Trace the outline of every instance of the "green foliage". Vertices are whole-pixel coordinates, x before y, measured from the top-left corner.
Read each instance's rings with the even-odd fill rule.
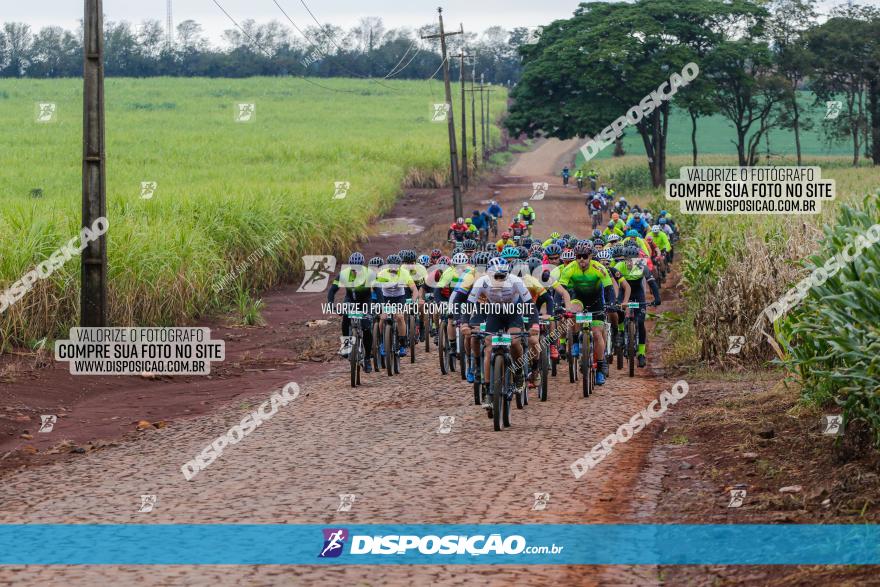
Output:
[[[778,323],[777,335],[786,349],[785,366],[802,380],[804,399],[814,403],[825,403],[830,399],[843,408],[844,423],[858,418],[866,421],[874,432],[874,440],[880,445],[880,318],[880,246],[868,243],[862,254],[850,263],[842,263],[838,272],[823,283],[809,289],[806,298]],[[880,195],[867,199],[862,207],[842,206],[835,224],[825,227],[820,250],[809,258],[808,269],[815,270],[865,234],[871,226],[880,224]]]

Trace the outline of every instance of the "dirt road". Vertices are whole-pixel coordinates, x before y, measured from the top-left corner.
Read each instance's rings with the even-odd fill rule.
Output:
[[[576,481],[569,465],[672,384],[653,373],[650,360],[658,355],[655,347],[649,349],[649,366],[632,379],[612,368],[611,380],[588,400],[581,397],[579,384],[569,384],[563,372],[551,382],[549,402],[532,404],[512,414],[512,428],[497,434],[457,374],[441,376],[435,356],[418,355],[416,364],[403,361],[400,376],[364,375],[365,385],[353,391],[348,384],[347,364],[337,359],[321,367],[320,377],[307,380],[285,371],[236,372],[237,380],[253,399],[232,404],[199,417],[182,420],[84,456],[7,475],[0,496],[0,523],[317,523],[333,525],[356,523],[604,523],[628,521],[651,502],[655,487],[639,473],[654,435],[650,427],[616,450],[594,470]],[[128,585],[351,584],[525,585],[655,584],[658,576],[654,568],[419,566],[411,567],[163,566],[2,567],[0,584]],[[574,188],[563,188],[556,175],[558,164],[577,144],[548,141],[522,156],[486,189],[472,189],[466,200],[471,206],[496,190],[507,219],[531,193],[531,182],[546,181],[552,185],[545,199],[535,203],[538,234],[559,230],[586,235],[584,204]],[[301,395],[188,483],[180,467],[272,393],[291,380],[301,383]],[[303,325],[290,309],[312,304],[309,315],[316,315],[322,295],[295,294],[294,286],[267,296],[269,330]],[[279,348],[254,346],[250,357],[262,354],[265,364],[278,364],[287,352]],[[142,494],[157,495],[157,504],[151,513],[138,513]],[[337,512],[341,493],[357,496],[350,511]],[[545,510],[534,510],[536,492],[551,494]],[[441,416],[455,416],[450,433],[438,433]],[[441,231],[442,214],[418,241]],[[182,394],[191,386],[210,386],[209,382],[179,383]],[[325,333],[332,345],[337,331]]]

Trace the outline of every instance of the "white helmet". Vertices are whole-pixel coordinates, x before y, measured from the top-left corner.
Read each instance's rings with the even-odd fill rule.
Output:
[[[467,265],[469,261],[468,255],[462,252],[454,254],[451,261],[454,266],[460,266]]]
[[[522,206],[523,208],[527,208],[529,206],[527,201],[524,201],[522,204]]]
[[[651,231],[655,233],[657,233],[661,231],[661,229],[660,225],[654,225],[651,227]]]
[[[507,260],[501,257],[497,257],[490,260],[488,264],[487,269],[489,273],[500,273],[505,274],[510,271],[510,266]]]

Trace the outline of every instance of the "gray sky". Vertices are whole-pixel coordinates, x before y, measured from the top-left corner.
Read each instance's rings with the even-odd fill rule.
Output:
[[[480,32],[495,24],[509,29],[518,26],[534,27],[556,19],[569,17],[578,4],[577,0],[452,0],[323,0],[304,0],[319,21],[348,28],[364,16],[380,16],[388,29],[406,26],[413,28],[436,20],[436,7],[443,5],[445,22],[456,28],[461,21],[467,31]],[[0,0],[3,5],[0,21],[15,21],[29,23],[35,30],[52,24],[74,29],[82,16],[83,4],[82,0]],[[175,24],[190,18],[203,25],[207,36],[215,43],[219,42],[222,30],[234,27],[211,0],[173,0],[173,17]],[[126,20],[135,24],[148,18],[165,20],[165,0],[104,0],[104,12],[109,20]],[[282,24],[290,25],[272,0],[217,0],[238,21],[251,18],[263,23],[276,18]],[[299,0],[277,0],[300,28],[315,24]],[[820,0],[819,5],[822,11],[842,2],[836,0]],[[880,0],[861,0],[855,4],[880,6]]]

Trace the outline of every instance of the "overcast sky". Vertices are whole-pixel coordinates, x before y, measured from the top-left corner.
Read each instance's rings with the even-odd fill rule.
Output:
[[[576,0],[325,0],[303,0],[320,21],[348,28],[364,16],[380,16],[387,28],[416,27],[436,20],[436,7],[442,4],[446,22],[456,28],[463,22],[466,31],[480,32],[493,25],[499,25],[508,29],[519,26],[532,27],[570,16],[578,4]],[[74,29],[82,16],[83,0],[1,0],[0,21],[26,22],[36,29],[52,24]],[[222,31],[233,26],[212,0],[173,0],[173,19],[175,24],[190,18],[202,24],[208,37],[218,43]],[[104,13],[109,20],[125,20],[135,23],[148,19],[165,20],[166,0],[104,0]],[[262,22],[276,19],[285,24],[290,25],[272,0],[216,0],[237,20],[253,19]],[[277,0],[301,29],[314,23],[300,0]],[[841,3],[836,0],[820,0],[821,10]],[[880,0],[863,0],[855,3],[880,6]]]

